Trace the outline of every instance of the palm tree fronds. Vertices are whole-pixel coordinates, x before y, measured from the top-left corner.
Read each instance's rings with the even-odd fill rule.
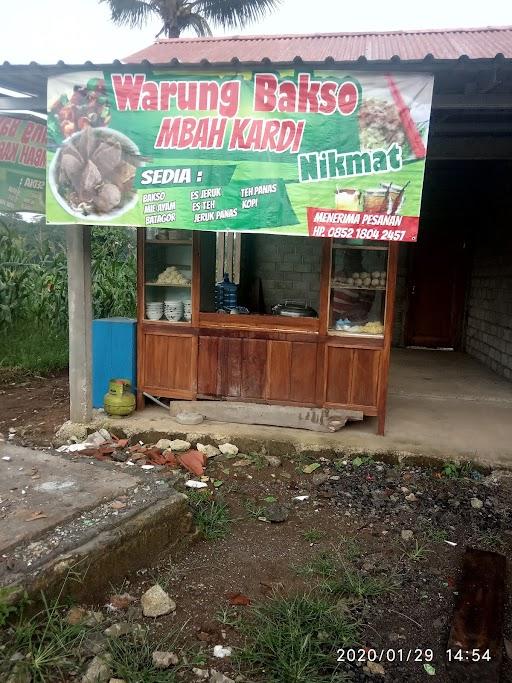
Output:
[[[212,32],[211,28],[207,20],[199,14],[194,12],[191,12],[183,16],[178,17],[177,23],[180,33],[188,29],[192,29],[199,37],[211,36]]]
[[[153,13],[159,14],[158,7],[150,0],[100,0],[100,2],[105,3],[109,6],[112,21],[119,25],[127,25],[131,28],[141,28]]]
[[[266,13],[277,8],[282,0],[198,0],[191,3],[199,13],[209,21],[220,26],[225,29],[234,28],[241,28],[249,23],[256,21],[264,17]]]

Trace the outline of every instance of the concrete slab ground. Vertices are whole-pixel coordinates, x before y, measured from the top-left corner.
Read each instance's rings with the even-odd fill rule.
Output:
[[[49,593],[59,589],[70,570],[81,575],[81,582],[69,582],[67,593],[92,597],[149,562],[164,550],[169,551],[184,540],[191,529],[191,519],[185,495],[176,492],[164,477],[159,477],[139,469],[135,475],[120,472],[113,464],[95,461],[83,456],[64,457],[54,452],[35,451],[0,442],[0,586],[16,586],[35,596],[42,589]]]
[[[366,418],[363,423],[351,423],[340,432],[333,434],[323,434],[284,428],[208,422],[187,428],[173,421],[164,409],[152,406],[125,419],[110,419],[103,413],[95,413],[93,427],[119,428],[129,437],[146,432],[177,435],[190,441],[196,440],[219,442],[229,440],[246,448],[263,444],[269,450],[284,453],[286,449],[305,450],[333,450],[339,452],[399,453],[458,460],[468,459],[485,466],[512,468],[512,384],[494,374],[477,361],[463,354],[449,352],[410,350],[396,350],[392,353],[386,434],[383,438],[376,435],[376,418]]]
[[[105,472],[99,468],[89,466],[87,460],[76,462],[45,452],[22,448],[0,443],[0,506],[2,517],[0,528],[0,553],[4,553],[23,539],[26,541],[41,535],[47,530],[65,522],[85,511],[125,493],[139,484],[137,477],[113,471],[111,476],[105,478]],[[32,519],[38,513],[42,514],[39,519]]]

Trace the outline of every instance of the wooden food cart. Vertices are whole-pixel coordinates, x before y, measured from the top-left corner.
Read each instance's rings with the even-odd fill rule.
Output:
[[[396,280],[398,244],[325,238],[282,236],[252,233],[237,234],[235,249],[224,233],[138,229],[138,407],[144,407],[144,392],[155,396],[186,400],[205,399],[358,410],[366,416],[378,416],[378,434],[384,434],[388,375]],[[238,301],[249,313],[215,311],[215,284],[221,273],[237,262],[239,267],[230,272],[239,289]],[[279,292],[302,292],[307,314],[292,317],[274,314],[285,301],[277,299]],[[161,303],[165,307],[161,319],[147,319],[159,317]]]

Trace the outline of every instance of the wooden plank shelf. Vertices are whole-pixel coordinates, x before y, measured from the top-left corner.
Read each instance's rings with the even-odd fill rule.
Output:
[[[371,245],[357,245],[337,244],[333,244],[333,249],[354,250],[358,250],[381,251],[388,251],[388,246]]]
[[[348,290],[354,290],[375,291],[384,291],[387,289],[384,287],[364,287],[360,286],[340,285],[332,285],[330,289],[337,291],[350,289]]]
[[[156,244],[168,246],[174,245],[181,246],[192,246],[192,240],[167,240],[151,239],[144,242],[147,244]]]
[[[153,282],[145,282],[145,286],[169,287],[182,288],[191,288],[191,284],[182,285],[174,284],[157,283]]]

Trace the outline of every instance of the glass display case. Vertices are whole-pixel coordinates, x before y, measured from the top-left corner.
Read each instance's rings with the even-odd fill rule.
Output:
[[[146,228],[145,232],[144,249],[144,316],[146,320],[155,321],[161,320],[172,323],[190,323],[192,315],[191,288],[192,284],[192,239],[188,232],[163,229]]]
[[[329,302],[329,333],[334,334],[370,337],[384,337],[388,260],[388,247],[384,244],[366,242],[356,243],[345,240],[333,240],[332,249],[332,263]]]

